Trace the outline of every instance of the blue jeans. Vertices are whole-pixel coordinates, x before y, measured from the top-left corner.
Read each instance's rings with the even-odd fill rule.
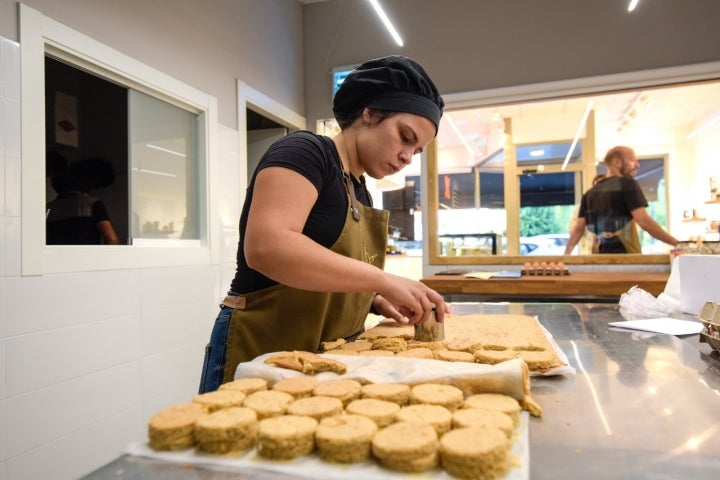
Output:
[[[227,340],[233,308],[221,305],[220,311],[215,321],[210,340],[205,349],[205,354],[199,389],[199,393],[203,393],[217,390],[222,383],[226,364],[226,358]]]

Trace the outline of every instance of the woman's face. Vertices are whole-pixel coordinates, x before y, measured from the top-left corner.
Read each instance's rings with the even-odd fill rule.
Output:
[[[413,155],[421,153],[435,136],[436,128],[433,122],[423,116],[407,113],[396,113],[379,122],[373,120],[372,114],[366,109],[363,115],[364,128],[358,133],[357,148],[360,163],[367,175],[373,178],[378,179],[396,173],[411,163]]]

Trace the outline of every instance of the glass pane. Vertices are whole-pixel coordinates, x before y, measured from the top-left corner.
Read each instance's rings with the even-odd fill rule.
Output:
[[[131,186],[131,231],[133,239],[200,239],[199,196],[198,115],[131,89],[129,97],[129,111]]]
[[[503,174],[493,173],[439,173],[438,241],[440,254],[453,256],[468,255],[487,255],[503,253],[500,239],[504,237],[506,229],[506,216],[503,199],[504,195]]]
[[[440,124],[438,135],[437,170],[438,202],[437,217],[438,251],[440,255],[455,256],[498,255],[506,249],[503,240],[506,234],[507,224],[504,196],[504,173],[502,152],[503,130],[503,121],[494,109],[471,109],[446,112]]]
[[[563,255],[569,236],[569,226],[570,220],[575,213],[575,174],[571,172],[541,174],[537,173],[528,173],[520,175],[520,255]]]

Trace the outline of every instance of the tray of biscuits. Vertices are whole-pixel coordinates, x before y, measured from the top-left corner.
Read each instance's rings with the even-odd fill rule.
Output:
[[[126,450],[128,454],[206,468],[218,468],[246,473],[269,472],[284,474],[289,478],[355,479],[360,478],[390,479],[407,478],[475,478],[525,480],[529,479],[528,414],[541,415],[540,407],[515,398],[529,399],[526,367],[519,358],[497,365],[465,365],[466,369],[486,370],[480,383],[468,384],[466,372],[459,372],[448,362],[413,358],[349,357],[310,354],[304,356],[306,361],[329,361],[332,366],[323,371],[303,372],[292,363],[279,366],[268,360],[279,355],[299,352],[274,352],[239,366],[234,380],[222,385],[219,390],[194,396],[188,402],[170,406],[155,413],[148,421],[148,440],[131,444]],[[517,381],[522,384],[519,389],[506,386]]]

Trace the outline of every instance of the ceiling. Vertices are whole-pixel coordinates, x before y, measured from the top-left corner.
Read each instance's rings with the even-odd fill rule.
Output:
[[[576,96],[558,100],[508,104],[458,110],[446,109],[438,134],[440,160],[439,169],[443,172],[467,172],[472,167],[480,164],[488,168],[498,167],[503,157],[497,154],[502,147],[504,119],[511,119],[515,144],[544,145],[546,152],[551,152],[548,142],[565,142],[565,147],[554,150],[566,152],[576,134],[591,100],[595,127],[595,162],[600,162],[606,151],[617,144],[633,147],[639,157],[657,157],[672,151],[673,146],[687,140],[689,134],[714,119],[720,119],[720,81],[708,81],[675,86],[653,87],[634,90],[625,90],[607,94]],[[421,162],[415,161],[403,171],[403,175],[419,175]],[[549,156],[533,158],[534,164],[544,161],[560,163],[565,159]],[[304,5],[327,0],[297,0]],[[579,156],[576,148],[573,156]]]
[[[591,100],[595,124],[595,161],[600,161],[608,149],[616,145],[628,145],[635,149],[639,157],[662,154],[671,150],[673,145],[685,141],[692,132],[720,115],[720,81],[713,81],[678,86],[637,90],[556,100],[445,111],[438,136],[442,171],[462,171],[486,161],[502,147],[504,119],[511,118],[516,142],[535,145],[561,141],[571,143],[578,130],[588,105]]]

